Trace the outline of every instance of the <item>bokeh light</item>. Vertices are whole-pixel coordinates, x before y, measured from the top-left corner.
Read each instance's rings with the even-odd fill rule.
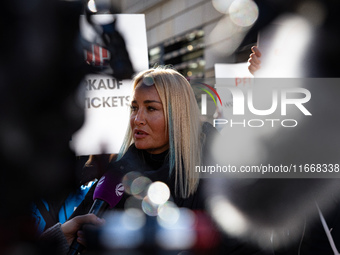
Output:
[[[143,83],[148,86],[150,86],[154,84],[154,80],[152,76],[147,76],[143,78]]]
[[[97,11],[96,5],[94,0],[89,0],[88,3],[88,8],[91,12],[96,13]]]
[[[133,196],[131,196],[127,198],[125,202],[124,207],[125,210],[133,208],[142,210],[142,200],[139,199]]]
[[[244,37],[249,28],[239,26],[232,22],[229,15],[225,15],[224,17],[220,19],[215,27],[211,31],[207,36],[207,42],[206,40],[207,45],[214,45],[212,50],[214,55],[219,56],[229,56],[238,48]]]
[[[148,196],[146,196],[142,201],[142,209],[144,213],[150,216],[157,216],[158,212],[158,209],[159,205],[154,203],[150,200]]]
[[[221,13],[226,14],[228,13],[229,9],[229,8],[231,4],[234,0],[212,0],[212,3],[215,9]]]
[[[152,182],[149,178],[142,176],[141,176],[137,178],[132,182],[130,192],[131,190],[131,194],[137,198],[142,199],[147,195],[148,188],[149,186]]]
[[[225,232],[230,234],[234,236],[243,236],[247,232],[248,228],[246,220],[243,216],[225,197],[219,196],[214,196],[209,202],[210,211],[213,217],[218,224]]]
[[[141,210],[132,208],[133,209],[129,209],[125,210],[125,212],[122,217],[122,223],[125,228],[125,229],[132,230],[138,230],[145,226],[146,221],[146,217],[145,216]]]
[[[177,220],[173,224],[169,224],[171,221],[166,221],[160,220],[159,222],[163,222],[160,226],[156,238],[158,245],[164,249],[174,250],[177,249],[189,249],[195,245],[196,239],[196,234],[194,228],[195,219],[195,215],[191,210],[184,208],[179,208],[176,212],[176,217],[178,216]],[[174,207],[169,206],[168,210],[169,209],[175,211]],[[167,213],[169,217],[169,212]],[[163,223],[167,222],[166,224]]]
[[[159,224],[164,227],[170,226],[176,223],[178,220],[180,216],[180,212],[179,209],[173,202],[169,201],[159,207],[158,212],[158,217],[157,219]]]
[[[246,27],[250,26],[254,24],[258,17],[259,11],[257,6],[256,3],[251,0],[236,0],[234,1],[233,1],[229,8],[229,13],[231,21],[237,25],[242,27]]]
[[[165,203],[170,197],[170,191],[168,187],[165,183],[161,182],[155,182],[151,184],[148,190],[148,196],[150,200],[154,203],[159,205]]]
[[[144,238],[142,229],[144,228],[146,221],[145,215],[139,210],[135,209],[131,209],[124,211],[119,211],[109,212],[106,216],[106,223],[101,234],[101,238],[100,239],[103,246],[108,249],[133,249],[138,246],[142,244]]]
[[[142,176],[142,174],[138,172],[134,171],[132,171],[128,173],[123,177],[122,182],[124,186],[125,191],[126,193],[131,195],[131,186],[134,180]]]

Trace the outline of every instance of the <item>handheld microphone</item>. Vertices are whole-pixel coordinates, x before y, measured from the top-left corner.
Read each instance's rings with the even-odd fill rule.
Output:
[[[98,182],[94,192],[93,197],[94,202],[89,212],[96,215],[96,216],[101,217],[107,208],[113,208],[121,199],[124,192],[124,187],[122,183],[122,176],[120,172],[116,170],[112,170],[106,172],[101,178]],[[79,253],[81,253],[85,246],[79,244],[75,238],[72,243],[68,252],[67,255],[76,255]]]

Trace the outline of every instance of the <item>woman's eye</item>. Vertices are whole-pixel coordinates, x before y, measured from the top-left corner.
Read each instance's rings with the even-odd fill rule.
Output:
[[[136,111],[137,109],[137,107],[132,105],[130,107],[132,111]]]
[[[153,107],[149,106],[147,109],[150,111],[152,111],[157,110]]]

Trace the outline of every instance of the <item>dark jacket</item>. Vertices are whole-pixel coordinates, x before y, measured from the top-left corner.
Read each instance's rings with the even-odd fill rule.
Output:
[[[159,181],[163,182],[168,185],[171,192],[171,198],[177,206],[195,210],[204,210],[204,201],[202,195],[202,186],[203,179],[201,179],[195,194],[185,199],[176,196],[175,187],[175,180],[174,175],[170,175],[170,168],[168,154],[168,150],[158,155],[147,153],[146,151],[137,149],[133,143],[123,157],[118,161],[110,163],[107,171],[120,171],[124,175],[131,171],[135,171],[139,172],[144,176],[150,179],[152,182]],[[209,143],[213,140],[215,136],[218,136],[218,132],[208,123],[204,123],[202,127],[203,141],[204,145],[202,155],[205,155],[206,163],[207,165],[211,159],[208,158],[209,152]],[[83,202],[79,205],[77,209],[71,217],[71,218],[82,214],[88,213],[93,203],[93,193],[96,186],[95,184],[88,193]],[[128,196],[126,193],[115,208],[120,209],[124,208],[124,204]]]

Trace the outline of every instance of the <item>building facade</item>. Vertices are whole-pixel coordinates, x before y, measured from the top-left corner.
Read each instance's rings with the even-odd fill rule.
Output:
[[[206,0],[124,0],[120,2],[120,8],[122,13],[141,13],[145,14],[150,66],[159,65],[172,65],[184,75],[190,78],[210,78],[214,77],[214,63],[235,63],[247,61],[250,53],[250,47],[256,43],[256,39],[246,43],[242,43],[243,38],[250,27],[243,24],[236,24],[229,13],[218,11],[218,1]]]

